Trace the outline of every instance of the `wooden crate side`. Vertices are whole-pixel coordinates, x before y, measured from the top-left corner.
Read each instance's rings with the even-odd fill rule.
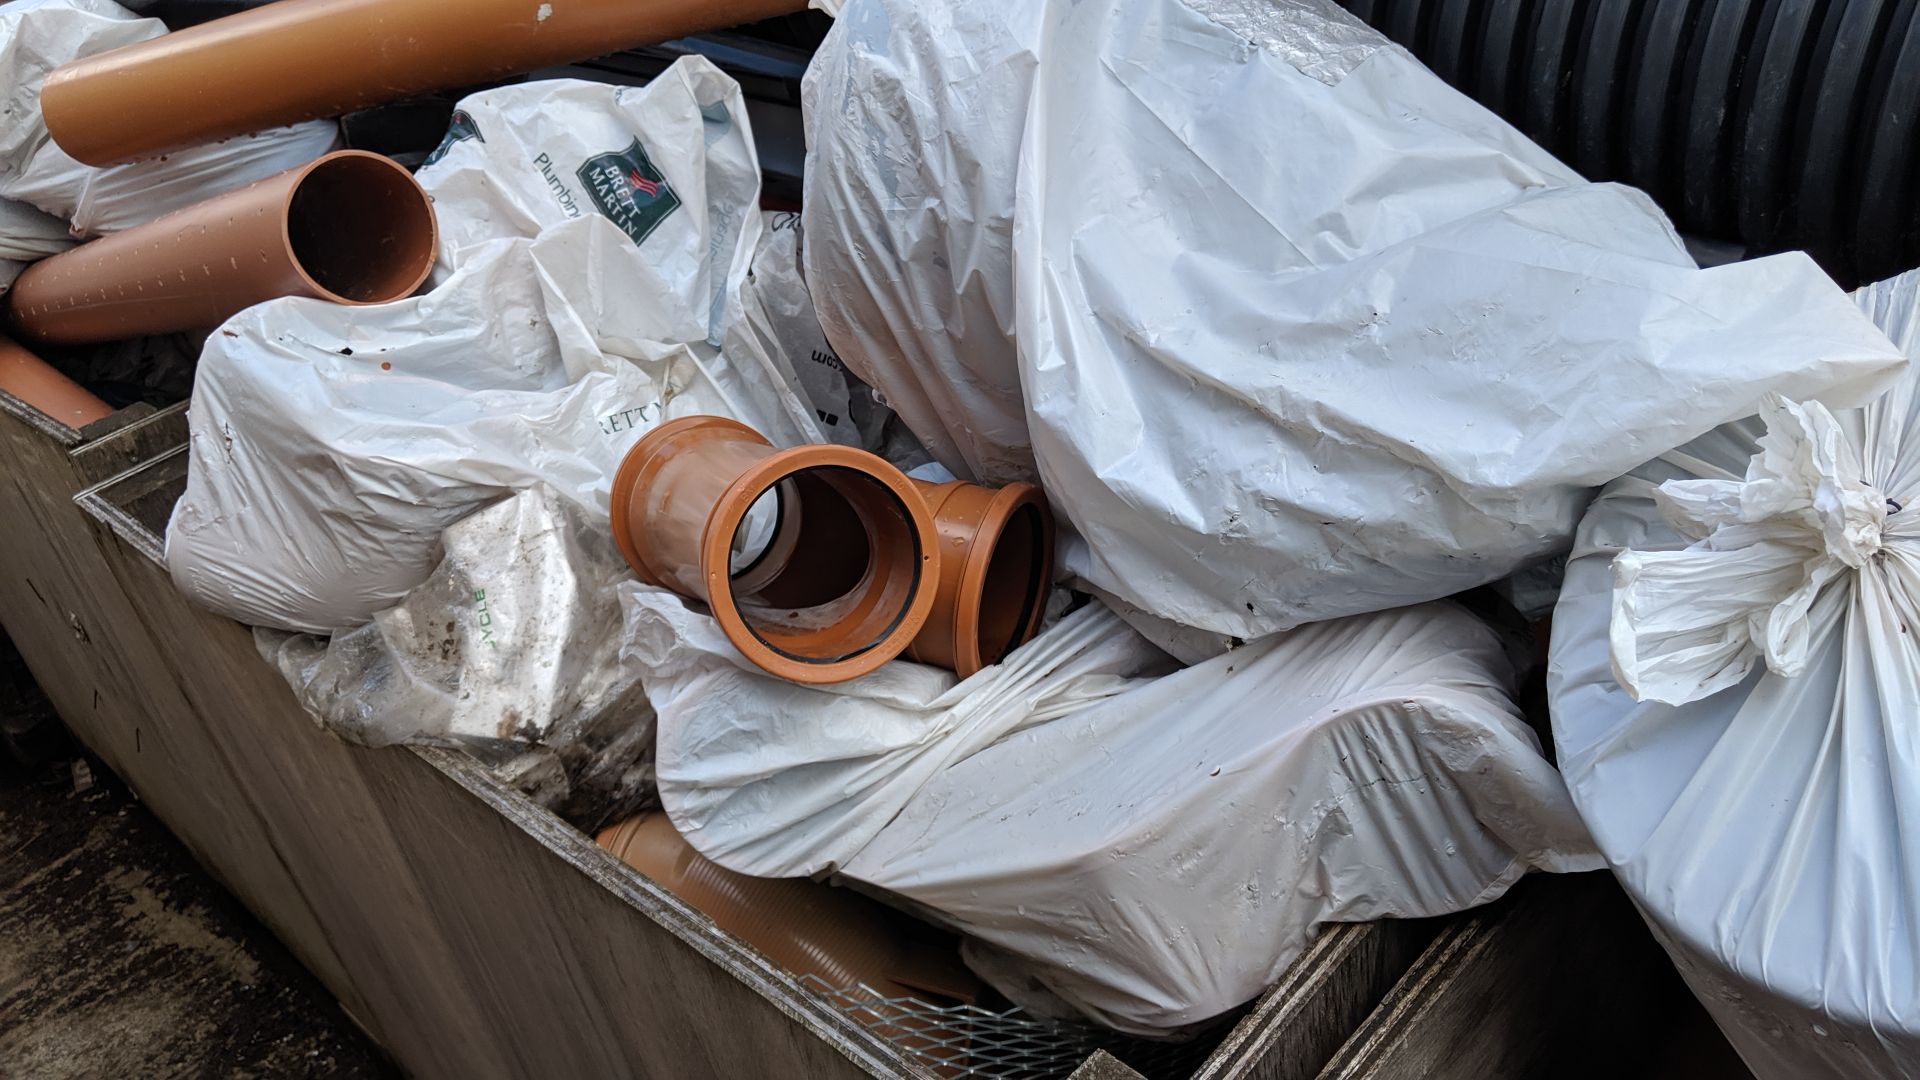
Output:
[[[1531,876],[1499,903],[1474,911],[1442,929],[1394,990],[1320,1074],[1322,1080],[1522,1080],[1537,1077],[1637,1076],[1651,1049],[1660,1017],[1675,1005],[1673,973],[1608,872],[1601,873]]]
[[[1438,931],[1440,920],[1412,920],[1336,925],[1325,929],[1273,987],[1264,994],[1196,1074],[1193,1080],[1308,1080],[1318,1074],[1344,1042],[1386,996]]]
[[[188,721],[189,706],[172,682],[145,677],[160,661],[130,604],[114,584],[93,524],[73,499],[90,475],[75,453],[88,452],[93,462],[128,460],[147,449],[119,446],[121,439],[146,440],[156,429],[124,426],[76,449],[65,439],[50,439],[40,425],[29,423],[0,404],[0,520],[6,523],[5,543],[0,543],[0,621],[68,727],[168,823],[192,822],[193,828],[174,827],[200,862],[266,922],[339,995],[345,973],[253,815],[233,809],[237,781],[228,765]],[[160,784],[151,777],[189,776],[192,783]],[[342,995],[350,1010],[359,1003]]]
[[[170,460],[119,478],[88,501],[122,511],[95,531],[112,583],[125,597],[153,651],[138,677],[174,686],[188,708],[169,722],[193,728],[195,743],[228,763],[234,778],[230,812],[254,816],[341,963],[349,1006],[410,1071],[427,1076],[688,1076],[780,1074],[802,1076],[917,1075],[897,1051],[823,1003],[755,954],[456,753],[351,747],[316,727],[240,625],[190,606],[151,558],[153,545],[126,542],[145,526],[126,504],[143,500],[176,464]],[[192,774],[177,770],[142,774],[134,785],[166,790],[195,784]],[[202,819],[167,820],[182,834],[207,827]]]

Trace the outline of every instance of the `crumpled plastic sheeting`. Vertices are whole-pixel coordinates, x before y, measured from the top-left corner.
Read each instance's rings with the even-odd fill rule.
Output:
[[[0,198],[0,294],[4,294],[21,271],[34,261],[70,248],[76,242],[68,235],[65,223],[30,205]]]
[[[636,667],[659,718],[657,767],[662,805],[692,845],[727,868],[763,876],[839,875],[877,888],[987,944],[975,969],[1013,999],[1044,1010],[1057,1001],[1122,1030],[1164,1034],[1213,1017],[1257,995],[1298,955],[1321,923],[1449,913],[1494,899],[1530,867],[1566,872],[1600,865],[1559,779],[1509,698],[1510,666],[1492,630],[1450,603],[1347,619],[1287,632],[1183,671],[1097,602],[1083,606],[972,679],[901,661],[835,687],[794,686],[754,669],[707,619],[667,592],[626,585],[626,662]]]
[[[480,507],[538,483],[546,483],[605,526],[617,462],[647,429],[676,416],[720,413],[756,426],[767,421],[726,397],[689,347],[655,336],[673,329],[648,322],[648,311],[625,302],[658,279],[625,235],[594,215],[549,228],[536,239],[501,240],[474,251],[448,281],[428,294],[384,305],[353,307],[288,297],[250,307],[210,336],[202,355],[189,414],[191,459],[187,489],[168,523],[166,561],[175,583],[199,603],[248,624],[323,634],[359,626],[427,578],[441,530]]]
[[[775,378],[795,388],[810,410],[821,440],[877,451],[886,448],[886,428],[893,411],[876,400],[871,389],[850,373],[822,332],[800,265],[801,232],[800,214],[768,211],[762,213],[763,224],[748,277],[742,282],[737,317],[730,320],[723,339],[723,353],[734,358],[751,357]]]
[[[1029,981],[1110,1026],[1143,1033],[1170,1031],[1211,1018],[1257,996],[1300,954],[1321,924],[1448,914],[1494,900],[1530,868],[1569,873],[1601,865],[1560,781],[1509,697],[1510,668],[1498,640],[1482,622],[1449,603],[1326,622],[1286,632],[1015,734],[937,774],[840,872],[931,909],[1002,956],[988,971],[1018,957],[1027,977],[999,987],[1017,1001]]]
[[[1329,0],[1302,0],[1292,3],[1276,3],[1271,0],[1184,0],[1186,5],[1231,32],[1291,64],[1297,71],[1333,87],[1380,48],[1391,47],[1385,38]]]
[[[1381,45],[1332,83],[1178,0],[919,5],[897,0],[851,0],[808,74],[807,269],[829,338],[949,467],[998,482],[1036,471],[1065,526],[1063,568],[1089,584],[1161,619],[1243,641],[1310,621],[1416,603],[1495,581],[1566,546],[1593,488],[1673,446],[1753,411],[1769,391],[1841,405],[1860,404],[1896,376],[1904,360],[1810,261],[1798,253],[1700,271],[1651,202],[1625,187],[1588,184],[1398,49]],[[1319,0],[1277,0],[1294,32],[1317,19],[1342,40],[1366,32]]]
[[[434,199],[441,238],[439,279],[462,265],[476,245],[501,238],[526,237],[586,215],[612,221],[644,255],[651,282],[618,296],[617,302],[644,313],[660,339],[688,344],[728,398],[757,417],[756,427],[778,446],[826,441],[820,425],[766,353],[722,347],[729,327],[741,319],[741,297],[761,237],[760,172],[745,102],[737,83],[702,56],[685,56],[642,88],[574,80],[539,81],[486,90],[461,99],[446,138],[417,175],[422,186]]]
[[[741,656],[710,617],[692,611],[671,592],[636,584],[623,587],[626,626],[622,657],[638,671],[659,717],[658,766],[662,803],[688,841],[722,866],[759,877],[811,876],[833,868],[856,854],[933,774],[1018,728],[1116,694],[1170,669],[1173,663],[1097,604],[1081,607],[996,664],[963,681],[949,671],[906,661],[891,662],[868,675],[829,687],[809,687],[770,677]]]
[[[805,72],[802,84],[808,151],[802,214],[807,240],[803,258],[821,327],[854,374],[875,387],[937,459],[958,476],[995,486],[1035,476],[1015,350],[1011,231],[1019,139],[1035,61],[1028,44],[1038,33],[1046,5],[1020,3],[922,4],[908,0],[848,3]]]
[[[428,579],[364,627],[328,639],[257,629],[260,650],[287,677],[301,703],[324,727],[349,741],[373,747],[402,743],[455,745],[493,761],[542,803],[588,830],[633,812],[651,800],[653,717],[634,670],[619,661],[622,613],[615,587],[632,577],[608,533],[551,490],[538,486],[479,512],[445,530],[441,562]]]
[[[1721,427],[1608,485],[1583,519],[1554,617],[1548,690],[1560,763],[1576,803],[1613,868],[1693,989],[1754,1073],[1763,1079],[1908,1077],[1920,1073],[1920,761],[1920,523],[1920,372],[1911,372],[1865,409],[1833,412],[1818,404],[1771,399],[1759,417]],[[1856,302],[1911,355],[1920,354],[1920,272],[1861,289]]]
[[[88,239],[133,226],[305,163],[342,145],[338,125],[332,121],[313,121],[174,152],[149,160],[101,168],[78,163],[53,142],[41,117],[39,99],[42,82],[53,69],[69,61],[167,34],[160,20],[138,17],[112,0],[17,0],[0,6],[0,196],[29,203],[69,224],[74,238]]]

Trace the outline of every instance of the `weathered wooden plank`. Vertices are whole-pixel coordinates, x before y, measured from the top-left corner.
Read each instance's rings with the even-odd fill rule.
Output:
[[[1463,916],[1443,928],[1390,995],[1321,1072],[1321,1080],[1516,1080],[1547,1076],[1639,1076],[1663,1017],[1684,1000],[1676,976],[1608,872],[1570,875],[1536,875],[1520,883],[1506,899]]]
[[[1193,1080],[1306,1080],[1316,1075],[1354,1030],[1384,998],[1438,931],[1441,920],[1410,920],[1338,925],[1327,928],[1232,1030]]]

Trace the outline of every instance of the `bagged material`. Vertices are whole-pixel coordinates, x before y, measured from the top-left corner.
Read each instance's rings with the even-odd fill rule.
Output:
[[[369,746],[403,743],[455,745],[490,765],[498,776],[549,809],[589,831],[652,803],[652,714],[635,680],[617,661],[619,609],[613,586],[629,576],[603,530],[591,527],[579,511],[547,489],[536,487],[471,516],[446,530],[443,561],[428,580],[366,626],[331,639],[259,629],[254,632],[262,654],[281,671],[310,715],[340,737]]]
[[[364,627],[326,639],[267,630],[255,631],[262,652],[288,678],[303,706],[329,731],[367,746],[414,743],[455,745],[508,761],[544,805],[589,829],[625,816],[650,800],[653,717],[633,671],[619,661],[621,610],[615,588],[632,577],[604,527],[595,527],[573,503],[538,485],[456,523],[442,535],[440,564],[424,582]],[[547,758],[558,767],[533,770]],[[532,763],[514,751],[538,753]]]
[[[733,648],[712,618],[689,610],[675,594],[636,584],[622,591],[627,617],[623,657],[636,668],[659,718],[657,766],[662,803],[683,835],[704,854],[731,870],[766,877],[810,876],[842,864],[860,850],[933,775],[1022,726],[1119,694],[1174,665],[1097,604],[1077,610],[996,665],[962,681],[946,670],[903,661],[891,662],[871,674],[829,687],[803,686],[767,675]]]
[[[852,1],[843,10],[807,69],[802,85],[808,153],[803,202],[806,274],[825,335],[857,376],[875,387],[939,461],[958,476],[992,486],[1035,479],[1015,350],[1011,240],[1014,184],[1027,99],[1037,61],[1032,47],[1048,15],[1045,4],[1010,3],[924,4],[906,0]]]
[[[1211,1017],[1257,995],[1304,946],[1320,923],[1454,912],[1495,898],[1530,867],[1571,871],[1599,865],[1559,780],[1509,699],[1507,662],[1491,630],[1453,605],[1435,605],[1305,627],[1182,671],[1096,602],[1071,613],[1007,659],[967,680],[901,661],[831,689],[792,686],[753,669],[707,620],[660,591],[628,586],[626,660],[635,665],[659,717],[657,770],[662,803],[691,844],[725,867],[762,876],[840,875],[884,890],[985,943],[973,966],[1013,999],[1037,1006],[1034,985],[1101,1023],[1139,1032],[1167,1032]]]
[[[1920,373],[1911,372],[1865,409],[1833,412],[1816,403],[1769,398],[1758,418],[1724,426],[1608,485],[1583,519],[1554,617],[1549,690],[1560,763],[1593,837],[1694,990],[1752,1070],[1764,1080],[1816,1077],[1905,1077],[1920,1073],[1920,847],[1913,824],[1920,801],[1920,644]],[[1910,354],[1920,353],[1920,273],[1861,289],[1856,302]]]
[[[1531,868],[1570,872],[1599,866],[1562,783],[1509,698],[1510,668],[1491,630],[1455,606],[1436,604],[1318,624],[1279,635],[1015,734],[937,774],[840,871],[921,904],[1001,955],[999,965],[975,964],[988,977],[1012,960],[1025,977],[1000,984],[1017,1001],[1031,982],[1108,1025],[1149,1034],[1205,1020],[1252,998],[1279,976],[1323,923],[1439,915],[1489,902]]]
[[[348,307],[294,297],[246,309],[207,339],[189,411],[191,454],[188,486],[169,523],[166,558],[176,585],[201,604],[250,624],[322,634],[356,627],[399,600],[433,570],[438,536],[453,521],[519,490],[544,482],[605,528],[611,479],[622,455],[646,430],[670,417],[713,412],[756,425],[770,420],[729,399],[691,348],[670,338],[679,325],[627,300],[652,288],[660,274],[620,230],[598,215],[550,227],[536,239],[502,240],[471,250],[451,279],[430,293],[384,306]]]
[[[761,233],[760,174],[745,103],[737,84],[702,56],[686,56],[642,88],[563,80],[516,84],[472,94],[460,102],[445,140],[419,172],[418,180],[434,199],[440,222],[442,276],[461,267],[475,246],[499,238],[530,237],[563,222],[594,215],[611,222],[644,257],[645,282],[617,299],[655,327],[660,339],[688,344],[729,398],[757,411],[761,431],[778,446],[826,440],[811,411],[790,390],[789,376],[769,367],[764,353],[739,356],[721,348],[728,326],[739,318],[740,297]]]
[[[799,214],[788,212],[762,212],[763,226],[749,274],[741,287],[739,311],[726,330],[722,351],[745,369],[769,371],[773,377],[795,387],[809,407],[822,439],[873,451],[884,449],[891,410],[877,401],[870,388],[849,372],[821,329],[800,264],[801,231]]]
[[[151,160],[104,168],[82,165],[52,142],[40,115],[40,88],[48,73],[65,62],[162,36],[168,30],[158,19],[141,18],[110,0],[17,0],[0,7],[0,127],[0,197],[29,203],[71,225],[72,236],[85,239],[118,231],[305,163],[341,146],[338,125],[331,121],[313,121],[173,153]]]
[[[21,271],[34,261],[67,249],[75,242],[68,234],[63,222],[27,204],[0,198],[0,294],[4,294]]]
[[[1496,580],[1566,545],[1592,488],[1713,426],[1751,413],[1768,391],[1853,406],[1887,385],[1901,358],[1810,261],[1799,253],[1700,271],[1658,211],[1637,191],[1582,180],[1327,0],[1123,0],[1107,4],[988,2],[958,13],[901,0],[851,0],[809,73],[808,272],[828,337],[949,466],[1000,483],[1029,455],[1062,518],[1078,535],[1063,546],[1067,571],[1157,618],[1244,641],[1305,622],[1428,600]]]

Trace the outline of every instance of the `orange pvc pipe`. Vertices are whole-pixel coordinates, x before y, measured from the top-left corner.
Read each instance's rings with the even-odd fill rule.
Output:
[[[1003,659],[1015,647],[1031,639],[1038,630],[1052,578],[1055,523],[1039,488],[1019,482],[997,490],[961,481],[938,484],[914,480],[932,509],[941,546],[939,587],[929,619],[907,651],[917,661],[949,668],[963,678]]]
[[[342,151],[35,263],[19,276],[6,300],[9,319],[20,336],[42,343],[81,343],[212,328],[252,304],[290,294],[347,304],[380,303],[408,296],[426,279],[436,257],[436,228],[430,200],[404,168],[385,157],[360,151]]]
[[[927,992],[965,1002],[976,999],[980,984],[958,960],[957,950],[938,948],[901,915],[871,899],[848,890],[805,879],[756,878],[725,869],[699,853],[675,829],[666,814],[656,811],[627,819],[602,831],[596,839],[600,846],[714,921],[721,929],[748,944],[795,975],[814,977],[830,989],[865,986],[887,997],[925,997]]]
[[[76,430],[112,414],[113,408],[16,342],[0,336],[0,389],[68,427]]]
[[[473,84],[805,9],[803,0],[282,0],[274,3],[62,65],[46,78],[41,97],[42,112],[52,137],[66,153],[87,164],[108,165],[310,119],[329,117],[421,94]]]
[[[706,603],[730,641],[755,664],[784,679],[813,684],[839,682],[867,673],[904,651],[925,623],[935,601],[940,568],[933,517],[913,482],[876,455],[843,446],[821,444],[779,451],[750,427],[718,416],[689,416],[670,421],[645,435],[625,456],[613,482],[611,515],[616,543],[641,579]]]

